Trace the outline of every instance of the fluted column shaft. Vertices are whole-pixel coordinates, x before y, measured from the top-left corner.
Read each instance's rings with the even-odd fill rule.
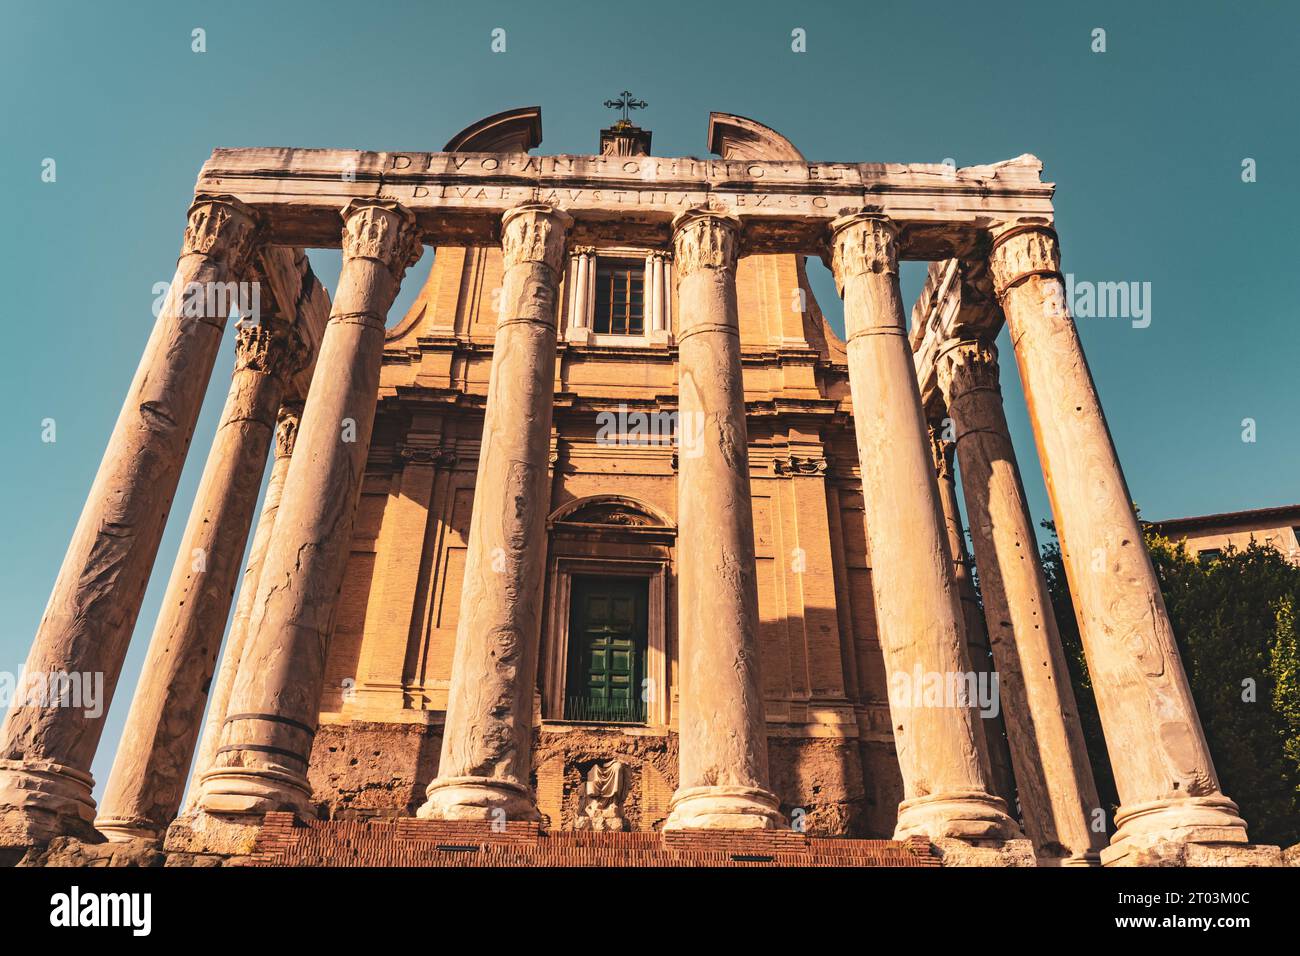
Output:
[[[1005,416],[999,383],[996,348],[990,342],[952,342],[936,361],[937,377],[951,416],[994,661],[1000,676],[1001,699],[1026,832],[1040,857],[1080,866],[1095,863],[1106,836],[1092,824],[1099,804],[1070,679]]]
[[[668,254],[657,250],[648,254],[646,261],[645,284],[645,297],[646,309],[645,326],[647,333],[656,332],[667,332],[670,327],[670,314],[671,289],[668,283]]]
[[[680,303],[679,354],[679,416],[685,430],[699,439],[678,456],[678,570],[680,698],[679,783],[665,828],[773,828],[781,824],[778,799],[769,790],[764,704],[759,669],[757,584],[746,423],[735,284],[740,222],[711,210],[687,210],[673,221]]]
[[[44,685],[51,675],[72,674],[102,688],[93,707],[60,706],[57,696],[28,692],[10,708],[0,738],[0,845],[23,845],[65,833],[89,836],[94,813],[90,768],[127,649],[232,304],[224,293],[225,285],[243,279],[255,237],[254,213],[231,197],[199,195],[191,206],[177,269],[77,525],[25,666],[26,679]]]
[[[261,576],[217,757],[201,782],[200,809],[212,813],[243,814],[282,810],[308,812],[310,792],[306,771],[318,715],[325,664],[337,600],[351,547],[353,522],[376,409],[386,317],[406,268],[418,258],[421,250],[413,214],[392,200],[355,200],[343,210],[343,264],[337,293],[326,329]]]
[[[176,817],[200,728],[204,704],[234,592],[286,379],[297,371],[286,324],[277,321],[278,328],[252,325],[238,330],[235,367],[228,396],[182,540],[108,782],[96,827],[111,839],[155,837]]]
[[[587,254],[579,250],[571,259],[570,322],[574,328],[585,328],[588,323],[586,294],[587,274]]]
[[[559,209],[533,202],[508,211],[503,217],[502,236],[505,271],[478,465],[446,719],[438,775],[430,784],[419,816],[438,819],[535,820],[539,817],[530,780],[533,702],[540,631],[549,496],[548,465],[554,389],[558,284],[571,217]]]
[[[1246,830],[1235,804],[1222,794],[1176,646],[1169,619],[1065,295],[1056,234],[1044,224],[1021,224],[996,233],[990,259],[991,275],[1008,324],[1027,403],[1121,804],[1116,816],[1118,830],[1102,861],[1117,859],[1136,846],[1161,839],[1195,842],[1246,842]]]
[[[219,669],[209,697],[209,704],[190,776],[191,784],[186,799],[186,810],[196,805],[200,791],[199,782],[212,763],[221,741],[221,736],[238,668],[249,635],[248,626],[256,600],[261,573],[269,546],[301,417],[302,401],[282,404],[278,414],[275,437],[275,455],[241,582]]]
[[[890,689],[890,707],[904,792],[896,829],[897,838],[920,832],[933,838],[1000,839],[1017,834],[1003,801],[991,794],[987,756],[974,703],[954,694],[940,694],[936,704],[926,686],[953,687],[971,673],[952,568],[898,282],[896,229],[887,219],[859,213],[832,223],[832,265],[844,299],[849,371],[877,619]]]
[[[656,286],[656,280],[660,277],[659,268],[659,258],[656,252],[650,252],[644,257],[643,276],[643,328],[646,335],[657,328],[658,312],[658,306],[657,301],[661,293],[662,286]]]
[[[593,292],[595,283],[595,251],[593,247],[577,247],[573,251],[570,261],[571,265],[569,279],[571,284],[568,326],[566,338],[585,345],[589,342],[592,334],[592,310],[594,306]]]

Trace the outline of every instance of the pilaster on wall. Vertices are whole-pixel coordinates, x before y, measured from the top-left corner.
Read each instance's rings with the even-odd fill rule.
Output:
[[[480,421],[476,415],[435,415],[417,412],[408,430],[395,433],[383,448],[372,448],[372,470],[364,487],[330,660],[322,712],[322,722],[356,721],[429,724],[444,710],[458,613],[466,535],[471,513]]]
[[[420,616],[417,607],[418,583],[425,564],[425,548],[432,496],[439,466],[444,463],[440,418],[419,416],[398,447],[390,487],[376,543],[377,561],[365,618],[354,690],[344,698],[344,714],[354,719],[401,721],[406,710],[407,662],[419,633]]]
[[[834,564],[826,490],[827,464],[819,433],[790,426],[753,444],[751,477],[757,554],[759,561],[759,595],[769,731],[794,736],[833,736],[856,735],[851,705],[846,697],[841,641],[841,627],[834,573],[829,573]]]

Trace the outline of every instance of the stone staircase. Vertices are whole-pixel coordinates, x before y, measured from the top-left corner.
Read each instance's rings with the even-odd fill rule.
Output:
[[[249,865],[269,867],[403,867],[938,867],[941,861],[923,837],[903,841],[812,837],[789,831],[547,832],[534,823],[512,822],[495,831],[489,823],[418,820],[413,818],[301,822],[288,813],[269,813],[260,831]]]

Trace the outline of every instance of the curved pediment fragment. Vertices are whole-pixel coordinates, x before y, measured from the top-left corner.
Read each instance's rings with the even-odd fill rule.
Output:
[[[504,111],[481,119],[471,124],[452,137],[443,148],[443,152],[492,152],[501,153],[526,152],[542,143],[541,106],[531,106]]]

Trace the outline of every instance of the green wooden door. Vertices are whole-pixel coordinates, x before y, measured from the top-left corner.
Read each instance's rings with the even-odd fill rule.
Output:
[[[646,709],[642,697],[647,641],[647,602],[648,583],[646,579],[574,577],[572,584],[565,718],[603,722],[644,722]]]

